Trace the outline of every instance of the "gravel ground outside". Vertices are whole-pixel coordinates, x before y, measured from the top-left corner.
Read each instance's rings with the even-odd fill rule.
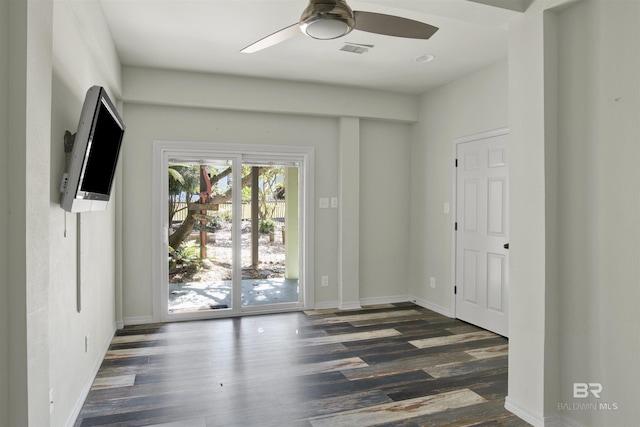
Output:
[[[283,278],[285,269],[285,254],[282,236],[282,225],[277,223],[273,243],[269,239],[269,234],[259,234],[259,261],[257,269],[251,267],[251,226],[250,221],[242,221],[241,239],[242,255],[242,279]],[[174,274],[170,276],[170,283],[201,282],[216,282],[226,280],[231,280],[232,264],[231,223],[224,222],[221,228],[214,233],[207,233],[207,258],[203,263],[203,267],[194,274]],[[189,239],[199,243],[200,239],[198,232],[193,232]]]

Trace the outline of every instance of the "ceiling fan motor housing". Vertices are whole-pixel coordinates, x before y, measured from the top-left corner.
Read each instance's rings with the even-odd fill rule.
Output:
[[[303,12],[300,19],[300,27],[303,33],[313,38],[326,40],[338,38],[347,34],[352,31],[355,26],[355,18],[352,9],[342,0],[310,0],[309,4]]]

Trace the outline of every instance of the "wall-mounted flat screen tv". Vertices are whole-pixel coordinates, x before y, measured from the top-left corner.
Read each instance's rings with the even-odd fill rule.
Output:
[[[105,210],[110,197],[125,128],[124,122],[103,87],[93,86],[87,92],[81,113],[76,133],[73,137],[73,147],[71,151],[71,158],[61,186],[62,195],[60,204],[63,209],[69,212],[81,212]]]

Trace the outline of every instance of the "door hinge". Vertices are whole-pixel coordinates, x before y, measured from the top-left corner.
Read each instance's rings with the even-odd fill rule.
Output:
[[[454,286],[454,294],[457,295],[457,286]]]
[[[459,223],[455,222],[454,229],[456,232],[458,229],[458,224]]]
[[[456,157],[455,162],[455,166],[457,169],[458,165],[458,160]]]

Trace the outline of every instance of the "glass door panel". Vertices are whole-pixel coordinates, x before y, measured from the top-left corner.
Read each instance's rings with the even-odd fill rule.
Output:
[[[233,209],[232,162],[228,160],[188,161],[175,160],[168,164],[169,194],[168,274],[169,278],[168,313],[180,313],[213,310],[232,310],[234,297],[233,280],[234,253],[233,242]]]
[[[241,301],[243,307],[251,307],[300,302],[299,284],[298,233],[298,167],[266,165],[252,162],[243,164],[243,177],[242,210],[241,243],[242,264],[241,285]]]

